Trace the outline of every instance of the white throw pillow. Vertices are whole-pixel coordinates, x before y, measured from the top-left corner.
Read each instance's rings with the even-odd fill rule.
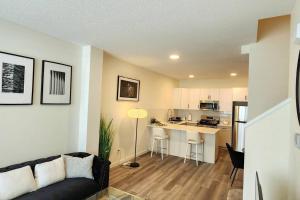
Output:
[[[83,158],[75,157],[64,155],[64,158],[66,170],[66,177],[69,178],[76,178],[82,177],[92,179],[94,179],[92,172],[92,170],[94,155],[92,155]]]
[[[36,190],[36,183],[31,169],[28,165],[24,167],[20,168],[6,172],[0,173],[0,200],[6,200],[15,198],[26,193],[28,193]]]
[[[61,181],[65,179],[65,173],[64,162],[62,157],[59,158],[52,161],[39,164],[38,163],[35,167],[35,178],[37,185],[38,188],[41,188],[57,182]]]

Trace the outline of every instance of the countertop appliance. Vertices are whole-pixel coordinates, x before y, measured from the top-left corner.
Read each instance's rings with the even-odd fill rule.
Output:
[[[173,123],[178,122],[179,122],[183,121],[181,117],[171,117],[171,119],[170,117],[168,121],[172,123],[173,121]]]
[[[200,103],[200,110],[205,110],[214,111],[218,111],[219,109],[219,101],[210,101],[212,100],[205,101],[201,100]]]
[[[246,102],[233,102],[233,106],[232,123],[232,146],[236,152],[237,151],[244,152],[245,146],[245,126],[247,122],[248,108],[248,103]]]
[[[192,115],[189,113],[187,117],[187,121],[192,121]]]
[[[168,119],[170,119],[175,116],[175,111],[172,109],[168,109],[168,115],[167,113],[168,117],[167,115]]]
[[[198,123],[199,126],[204,126],[209,127],[216,128],[220,122],[220,120],[216,117],[203,115],[202,114],[201,119]]]

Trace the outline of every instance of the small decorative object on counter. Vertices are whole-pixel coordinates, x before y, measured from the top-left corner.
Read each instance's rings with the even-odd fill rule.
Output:
[[[162,123],[155,118],[151,118],[150,123],[153,125],[164,126],[166,125]]]
[[[155,118],[151,118],[150,121],[151,124],[155,124],[156,123],[156,119]]]
[[[188,122],[189,121],[192,121],[192,116],[190,112],[187,117]]]

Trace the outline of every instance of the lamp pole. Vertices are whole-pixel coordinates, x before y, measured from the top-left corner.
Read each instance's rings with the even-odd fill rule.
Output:
[[[136,118],[136,130],[135,145],[135,155],[134,162],[130,164],[130,167],[136,168],[134,167],[139,167],[139,163],[136,162],[136,158],[137,144],[137,139],[138,125],[138,118]]]

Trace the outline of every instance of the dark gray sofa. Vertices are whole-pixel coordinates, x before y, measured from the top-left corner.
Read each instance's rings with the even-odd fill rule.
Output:
[[[93,172],[94,180],[89,179],[85,178],[70,178],[60,182],[53,184],[30,193],[25,194],[19,197],[15,198],[15,200],[82,200],[88,198],[92,196],[96,193],[108,187],[109,177],[109,170],[110,162],[99,158],[100,157],[95,156],[93,162],[93,166],[92,170]],[[36,164],[38,164],[51,161],[60,157],[61,156],[51,156],[53,157],[44,158],[36,160],[9,166],[4,168],[0,168],[0,173],[5,172],[23,167],[29,165],[34,173],[34,168]],[[79,152],[77,153],[71,153],[66,155],[84,158],[90,155],[90,154],[83,152]]]

